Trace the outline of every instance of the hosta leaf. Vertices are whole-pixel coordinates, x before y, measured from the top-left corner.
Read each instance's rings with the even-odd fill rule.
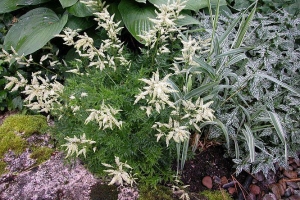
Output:
[[[69,7],[75,4],[78,0],[59,0],[63,8]]]
[[[187,2],[185,8],[187,10],[192,10],[197,12],[200,9],[208,7],[208,0],[187,0]],[[168,0],[149,0],[150,3],[157,5],[167,4],[168,2]],[[220,0],[220,6],[225,5],[227,5],[226,0]],[[211,4],[213,5],[217,5],[218,0],[211,0]],[[177,0],[170,0],[170,3]]]
[[[92,26],[96,23],[96,22],[92,20],[88,20],[87,18],[78,17],[71,15],[68,17],[68,21],[66,25],[65,26],[70,28],[74,30],[78,29],[83,30],[84,30],[91,27]]]
[[[141,38],[137,35],[142,35],[146,32],[147,32],[152,28],[154,24],[148,19],[151,18],[156,18],[155,7],[151,5],[141,5],[141,6],[137,3],[133,1],[129,0],[121,0],[121,1],[118,7],[122,17],[124,23],[126,27],[133,37],[139,41],[140,42],[142,42]]]
[[[75,4],[68,8],[67,9],[69,13],[77,17],[83,17],[92,16],[93,14],[93,13],[90,8],[85,5],[85,4],[80,2],[81,1],[76,2]]]
[[[50,1],[51,0],[1,0],[0,3],[0,14],[5,13],[7,13],[18,9],[21,8],[26,5],[36,5]]]
[[[176,20],[175,23],[179,26],[183,26],[195,24],[200,24],[200,21],[189,15],[185,13],[181,14],[185,17],[184,18]]]
[[[24,54],[25,56],[32,53],[41,48],[51,39],[56,35],[60,33],[67,21],[69,15],[64,15],[61,19],[51,10],[47,8],[37,8],[32,10],[28,12],[24,15],[20,17],[18,22],[11,27],[6,36],[4,42],[4,47],[6,50],[10,50],[12,46],[18,53],[20,55]]]

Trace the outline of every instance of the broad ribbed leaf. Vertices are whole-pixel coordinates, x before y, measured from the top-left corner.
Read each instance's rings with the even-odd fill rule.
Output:
[[[200,21],[189,15],[184,13],[185,14],[181,14],[185,17],[184,18],[176,20],[175,22],[177,25],[178,26],[183,26],[195,24],[200,24]]]
[[[131,0],[121,0],[121,1],[118,7],[122,17],[124,23],[126,27],[133,37],[139,41],[139,42],[143,42],[143,40],[137,35],[142,35],[146,32],[147,32],[152,28],[154,24],[148,19],[151,18],[155,19],[156,18],[155,7],[151,5],[146,5],[142,4],[140,5],[137,3]]]
[[[64,15],[61,19],[51,10],[47,8],[37,8],[30,11],[24,15],[20,17],[18,22],[11,27],[6,36],[4,42],[4,47],[6,50],[10,50],[12,46],[18,53],[20,55],[24,54],[25,56],[32,53],[41,48],[51,39],[56,35],[60,33],[67,21],[69,15]]]
[[[83,3],[82,3],[79,1],[75,3],[75,4],[68,8],[67,9],[69,13],[77,17],[83,17],[92,16],[93,14],[92,10]]]
[[[78,0],[59,0],[63,8],[69,7],[75,4]]]
[[[200,9],[208,7],[208,0],[187,0],[187,2],[185,8],[187,10],[192,10],[197,12]],[[168,2],[168,0],[149,0],[150,3],[157,5],[167,4]],[[225,5],[227,5],[226,0],[220,0],[220,6]],[[211,4],[215,6],[216,5],[218,0],[211,0]],[[176,0],[170,0],[170,4],[171,3],[175,1],[176,3]]]
[[[71,14],[68,18],[67,24],[65,26],[70,28],[74,30],[78,29],[83,30],[87,29],[88,28],[89,28],[95,24],[96,24],[96,22],[92,20],[88,20],[87,18],[77,17],[72,15]]]
[[[5,13],[7,13],[18,9],[21,8],[26,5],[36,5],[50,1],[51,0],[0,0],[0,14]]]
[[[286,135],[282,126],[279,118],[277,114],[273,112],[268,111],[268,113],[270,117],[271,122],[275,129],[278,136],[283,144],[284,144],[285,148],[285,160],[287,163],[288,156],[287,151],[287,147],[286,138],[285,140]]]

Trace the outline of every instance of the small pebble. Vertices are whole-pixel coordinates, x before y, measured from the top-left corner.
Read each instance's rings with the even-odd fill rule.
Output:
[[[291,179],[297,178],[297,172],[296,171],[288,170],[284,170],[283,174],[287,177]]]
[[[202,184],[209,189],[211,189],[213,185],[212,184],[212,178],[209,176],[205,176],[202,180]]]
[[[285,197],[290,197],[293,193],[292,194],[292,189],[288,187],[285,191],[284,196]]]
[[[277,200],[275,195],[273,193],[269,193],[269,194],[264,195],[263,200]]]
[[[296,163],[293,163],[289,165],[291,166],[293,170],[296,170],[298,166],[297,165]]]
[[[282,185],[284,190],[286,190],[287,186],[286,185],[286,181],[285,183],[284,179],[281,179],[277,182]]]
[[[236,181],[232,181],[228,183],[223,185],[222,187],[225,189],[230,188],[228,187],[233,187],[236,183]]]
[[[300,195],[293,195],[289,197],[289,200],[299,200],[300,199]]]
[[[219,177],[215,176],[213,177],[214,183],[215,183],[219,185],[221,184],[221,179]]]
[[[263,181],[265,178],[262,172],[261,171],[259,172],[255,175],[255,178],[259,181]]]
[[[228,193],[232,195],[236,192],[236,188],[234,187],[229,187],[228,189]]]
[[[228,179],[224,176],[222,176],[221,179],[221,185],[227,184],[228,183]]]
[[[251,184],[249,187],[251,194],[252,192],[255,196],[256,195],[260,194],[261,190],[259,189],[261,188],[256,185]]]
[[[297,183],[295,182],[287,181],[289,182],[286,182],[287,185],[294,189],[298,189],[299,187]]]
[[[276,197],[276,199],[280,199],[281,195],[281,191],[282,192],[279,184],[272,184],[270,185],[269,186],[269,187],[272,192]],[[283,192],[284,194],[284,191]]]

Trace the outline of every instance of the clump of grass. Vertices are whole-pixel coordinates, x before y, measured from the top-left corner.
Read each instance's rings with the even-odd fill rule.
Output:
[[[233,200],[232,198],[225,190],[221,189],[222,190],[216,190],[214,191],[210,190],[206,190],[200,193],[202,195],[203,195],[209,199],[207,200]]]

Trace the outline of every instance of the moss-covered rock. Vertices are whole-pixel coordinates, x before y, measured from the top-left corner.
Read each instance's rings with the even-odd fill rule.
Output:
[[[11,131],[21,133],[26,137],[30,136],[33,134],[37,134],[44,133],[47,129],[48,126],[47,123],[46,117],[41,115],[23,115],[18,114],[7,117],[0,128],[0,134],[7,131]]]
[[[25,115],[15,114],[17,115],[12,115],[6,118],[2,125],[0,127],[0,175],[6,172],[5,170],[6,164],[3,160],[5,155],[9,150],[13,151],[17,155],[18,155],[25,151],[28,147],[32,153],[31,158],[36,160],[36,164],[40,164],[48,159],[53,151],[51,148],[38,146],[37,144],[29,144],[25,139],[35,134],[44,134],[48,127],[46,117],[39,115]]]

